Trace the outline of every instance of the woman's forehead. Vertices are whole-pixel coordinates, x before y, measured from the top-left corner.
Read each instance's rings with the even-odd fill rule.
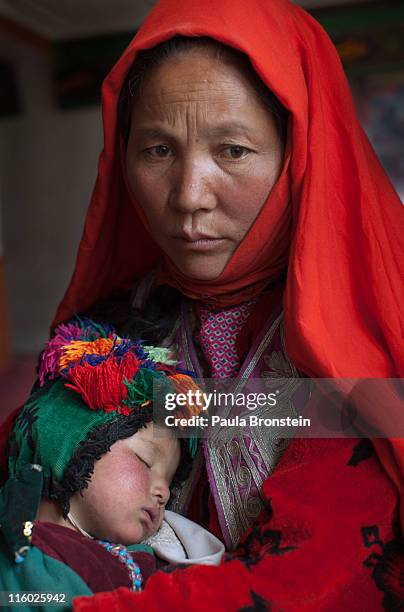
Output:
[[[211,104],[220,104],[224,99],[226,103],[230,99],[236,104],[244,102],[256,93],[251,76],[237,60],[231,61],[217,58],[203,49],[196,49],[168,59],[160,65],[152,69],[146,76],[141,90],[142,95],[135,96],[135,105],[141,104],[145,108],[152,109],[161,104],[174,104],[186,102],[207,102]]]
[[[158,128],[159,123],[163,126],[187,123],[191,126],[198,124],[199,129],[203,126],[211,132],[223,131],[232,132],[249,131],[255,127],[261,129],[260,122],[267,121],[269,113],[253,86],[240,68],[226,64],[218,64],[214,58],[203,56],[202,62],[195,62],[192,55],[185,55],[178,58],[183,62],[172,64],[164,64],[147,78],[140,96],[135,97],[132,113],[132,128],[139,137]],[[219,134],[209,132],[208,136],[215,136]]]

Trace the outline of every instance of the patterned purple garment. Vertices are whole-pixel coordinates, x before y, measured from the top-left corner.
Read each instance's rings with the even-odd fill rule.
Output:
[[[240,368],[240,361],[236,345],[237,336],[250,315],[259,298],[255,298],[241,304],[219,311],[215,308],[207,304],[199,303],[198,308],[201,326],[199,336],[199,341],[205,357],[211,369],[210,375],[215,378],[229,378],[237,375]]]

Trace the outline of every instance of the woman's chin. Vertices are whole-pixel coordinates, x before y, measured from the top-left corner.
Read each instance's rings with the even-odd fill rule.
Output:
[[[201,268],[201,269],[190,266],[181,266],[180,271],[192,281],[197,281],[208,282],[216,280],[220,276],[223,271],[224,267],[223,267],[218,270],[205,268],[205,269]]]
[[[207,282],[216,280],[222,273],[227,263],[228,259],[227,257],[226,260],[215,261],[205,256],[186,260],[177,258],[173,262],[179,271],[192,281]]]

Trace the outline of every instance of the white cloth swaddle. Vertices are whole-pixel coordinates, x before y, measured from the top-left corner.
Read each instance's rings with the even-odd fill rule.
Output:
[[[143,542],[152,547],[158,557],[170,563],[193,564],[218,565],[225,551],[224,545],[219,539],[196,523],[172,511],[166,510],[162,524],[158,532]]]

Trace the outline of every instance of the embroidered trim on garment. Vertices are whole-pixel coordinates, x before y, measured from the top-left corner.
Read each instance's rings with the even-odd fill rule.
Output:
[[[251,525],[262,507],[262,484],[272,472],[288,444],[288,440],[281,438],[282,434],[270,437],[266,431],[259,427],[250,428],[244,441],[242,433],[238,438],[230,428],[220,430],[216,427],[214,438],[204,441],[203,445],[210,486],[218,512],[223,535],[229,549],[234,548],[247,527]],[[227,391],[235,393],[247,391],[250,378],[261,378],[266,365],[265,358],[281,347],[281,351],[288,364],[289,376],[284,376],[282,389],[283,405],[289,405],[291,416],[296,416],[291,399],[296,391],[296,379],[300,375],[286,355],[283,334],[283,317],[281,313],[272,322],[269,320],[266,328],[256,341],[256,346],[251,351],[241,368],[232,388]],[[178,337],[178,356],[197,373],[200,368],[193,343],[188,310],[183,308],[182,332]],[[266,416],[264,407],[256,411],[257,416]],[[181,508],[183,498],[178,500],[177,508]],[[268,383],[263,378],[262,385],[266,387]]]
[[[207,440],[206,444],[211,464],[211,470],[215,475],[215,485],[227,531],[227,543],[230,548],[236,547],[242,535],[264,507],[262,488],[264,482],[272,472],[288,444],[288,440],[282,438],[282,434],[269,436],[266,430],[258,426],[248,428],[248,435],[245,431],[236,439],[230,430],[218,431],[214,439]],[[272,324],[260,343],[245,370],[250,377],[261,358],[266,364],[275,351],[267,351],[276,332],[280,335],[283,361],[285,368],[281,388],[282,404],[288,408],[288,416],[296,417],[292,399],[300,384],[296,380],[300,375],[288,358],[284,343],[283,318],[281,314]],[[243,375],[236,383],[237,392],[248,386],[248,378]],[[267,407],[255,409],[257,417],[266,416]],[[262,384],[266,386],[265,374]]]

